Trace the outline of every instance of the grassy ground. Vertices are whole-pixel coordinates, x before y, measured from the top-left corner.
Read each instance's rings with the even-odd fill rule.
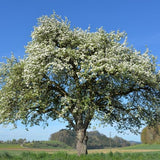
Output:
[[[49,154],[45,152],[41,153],[40,153],[24,152],[18,155],[12,155],[6,152],[0,154],[0,160],[159,160],[160,158],[160,154],[159,152],[139,153],[118,153],[120,152],[113,153],[111,152],[107,154],[102,153],[92,154],[87,155],[83,156],[83,155],[79,157],[75,154],[70,154],[63,152],[58,152],[53,154]]]
[[[19,144],[9,144],[3,143],[5,144],[1,143],[0,144],[0,149],[7,148],[5,149],[12,148],[19,148],[17,149],[22,148]]]
[[[160,150],[160,144],[138,144],[140,145],[135,145],[127,147],[122,148],[125,149],[132,149],[130,150],[136,149],[140,149],[153,150],[151,149],[156,150]]]
[[[151,144],[153,145],[145,144],[138,144],[140,145],[135,145],[127,147],[118,148],[104,149],[89,150],[89,153],[109,153],[110,151],[114,153],[116,152],[123,153],[133,153],[144,152],[142,153],[147,152],[157,152],[159,151],[160,153],[160,144]]]
[[[113,153],[118,152],[122,153],[127,152],[153,152],[160,151],[160,144],[151,144],[153,145],[145,144],[141,144],[132,146],[120,148],[97,149],[94,149],[88,150],[88,153],[109,153],[111,150]],[[61,151],[66,152],[72,154],[76,153],[76,150],[74,149],[68,149],[56,148],[52,149],[48,148],[49,149],[45,148],[44,149],[40,148],[26,148],[21,146],[17,144],[0,144],[0,153],[7,151],[12,153],[13,152],[19,153],[26,152],[26,151],[29,152],[29,151],[34,152],[42,152],[53,153]]]
[[[17,160],[65,160],[113,160],[160,160],[160,145],[155,144],[151,145],[146,145],[142,144],[128,147],[120,148],[106,149],[102,149],[88,150],[89,154],[90,155],[78,157],[76,154],[76,150],[62,149],[34,149],[24,148],[19,145],[14,145],[0,144],[0,160],[10,160],[8,159]]]

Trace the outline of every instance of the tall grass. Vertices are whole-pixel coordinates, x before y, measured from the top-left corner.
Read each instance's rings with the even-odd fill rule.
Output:
[[[83,155],[79,157],[75,154],[68,154],[65,152],[58,152],[54,154],[42,153],[25,152],[20,154],[21,155],[12,155],[6,152],[0,154],[0,160],[160,160],[160,154],[159,152],[141,153],[118,153],[120,152],[113,153],[111,152],[107,154],[101,153],[85,155]]]

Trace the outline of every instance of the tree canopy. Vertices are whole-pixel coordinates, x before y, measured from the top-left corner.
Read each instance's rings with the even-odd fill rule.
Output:
[[[86,31],[79,28],[74,28],[70,26],[70,22],[66,19],[64,20],[55,14],[49,16],[44,16],[38,19],[38,25],[34,27],[34,30],[31,35],[32,39],[26,47],[26,56],[22,59],[17,59],[13,56],[7,59],[7,63],[1,63],[0,74],[1,79],[0,100],[0,123],[5,124],[12,123],[16,125],[16,121],[19,120],[26,125],[38,125],[42,122],[47,125],[47,121],[49,118],[53,120],[61,118],[67,121],[70,127],[74,128],[77,132],[77,149],[81,155],[81,152],[78,146],[83,145],[85,146],[87,141],[86,130],[91,123],[91,119],[98,119],[104,124],[116,124],[119,130],[128,129],[134,132],[138,131],[139,127],[145,123],[150,125],[156,121],[159,121],[159,89],[160,73],[157,68],[156,59],[153,55],[149,55],[149,51],[147,49],[144,54],[129,46],[128,47],[126,33],[120,31],[107,33],[102,27],[95,32],[91,32],[89,27]]]

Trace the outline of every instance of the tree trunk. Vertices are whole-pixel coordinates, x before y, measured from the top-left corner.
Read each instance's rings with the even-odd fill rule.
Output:
[[[79,129],[76,131],[77,135],[77,141],[76,148],[79,156],[83,154],[88,154],[87,149],[87,143],[88,137],[86,135],[86,129]]]

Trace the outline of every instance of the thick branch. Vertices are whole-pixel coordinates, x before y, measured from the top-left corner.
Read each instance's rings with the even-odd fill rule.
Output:
[[[75,130],[76,126],[75,124],[74,124],[72,119],[66,116],[65,118],[68,122],[70,126],[71,125]]]
[[[53,89],[60,92],[62,95],[63,96],[70,96],[68,94],[60,85],[53,81],[50,82],[55,85],[51,87],[53,88]]]
[[[142,90],[151,91],[151,88],[150,88],[146,86],[142,87],[134,88],[134,86],[130,87],[129,89],[125,91],[125,89],[121,90],[118,92],[114,90],[112,92],[113,97],[114,95],[117,96],[125,96],[133,92],[138,92]]]

